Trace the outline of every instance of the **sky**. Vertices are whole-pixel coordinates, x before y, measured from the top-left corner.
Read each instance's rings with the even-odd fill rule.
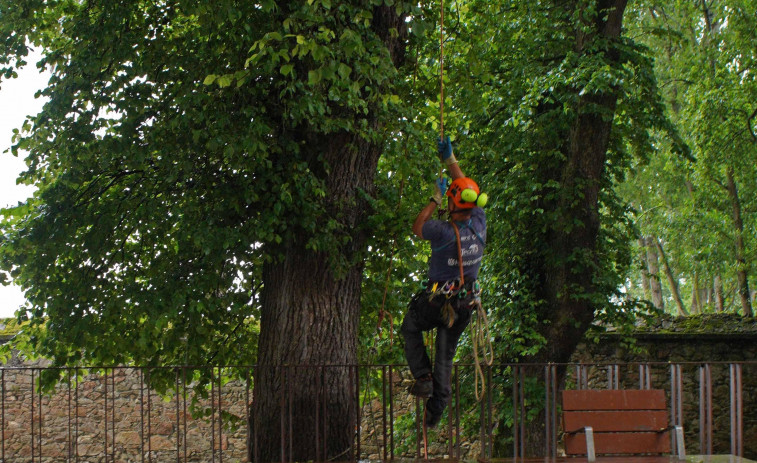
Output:
[[[42,108],[43,100],[33,98],[36,91],[46,85],[49,76],[40,74],[34,65],[36,58],[26,59],[30,64],[24,67],[18,74],[18,78],[0,82],[0,207],[4,208],[10,205],[14,205],[30,196],[34,190],[28,186],[15,184],[19,173],[26,169],[22,154],[17,158],[10,153],[9,149],[12,144],[12,132],[14,128],[20,129],[27,115],[35,115]],[[15,286],[0,286],[0,318],[14,317],[14,312],[24,303],[24,297],[20,289]]]

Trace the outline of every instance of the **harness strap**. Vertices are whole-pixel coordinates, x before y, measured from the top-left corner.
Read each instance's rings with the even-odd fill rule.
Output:
[[[485,240],[481,236],[475,229],[471,226],[472,220],[468,220],[468,222],[460,222],[461,225],[471,230],[471,231],[481,243],[484,247],[486,244]],[[457,241],[453,239],[444,244],[435,248],[432,248],[433,251],[438,251],[446,248]],[[449,223],[455,224],[454,220]]]
[[[485,241],[477,231],[471,226],[472,220],[470,219],[466,222],[462,223],[462,225],[471,230],[471,231],[478,239],[481,243],[481,244],[485,246],[486,245]]]
[[[452,223],[455,232],[457,245],[458,259],[460,275],[460,284],[461,288],[464,287],[464,275],[462,255],[461,244],[460,232],[458,226],[453,220]]]

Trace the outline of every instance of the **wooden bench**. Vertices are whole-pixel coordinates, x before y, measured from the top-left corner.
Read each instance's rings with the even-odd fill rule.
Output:
[[[589,462],[595,461],[597,454],[614,455],[671,454],[671,435],[669,431],[674,430],[676,454],[680,460],[686,458],[682,426],[669,426],[664,390],[565,390],[562,395],[564,440],[566,455],[586,455]]]

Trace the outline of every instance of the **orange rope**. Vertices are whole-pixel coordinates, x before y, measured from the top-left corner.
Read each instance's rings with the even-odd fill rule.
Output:
[[[444,73],[444,51],[443,47],[444,39],[444,0],[440,0],[441,7],[440,22],[440,141],[444,141],[444,85],[443,81]],[[441,180],[443,177],[443,161],[440,165],[438,178]],[[443,213],[441,209],[437,212],[440,218]]]
[[[427,417],[427,405],[424,404],[423,419],[423,436],[424,456],[424,460],[428,462],[428,450],[427,427],[426,423]]]
[[[444,1],[441,0],[440,31],[440,137],[443,141],[444,137],[444,85],[443,81],[444,73],[444,49],[443,45],[444,41]]]

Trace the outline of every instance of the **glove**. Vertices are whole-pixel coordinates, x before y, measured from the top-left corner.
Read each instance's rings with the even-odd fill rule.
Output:
[[[448,186],[448,179],[445,177],[441,178],[438,178],[435,183],[434,188],[434,193],[430,200],[434,201],[437,205],[441,205],[442,199],[447,190]]]
[[[448,165],[450,165],[457,162],[453,153],[452,144],[448,135],[443,141],[440,137],[438,140],[438,152],[440,159]]]

